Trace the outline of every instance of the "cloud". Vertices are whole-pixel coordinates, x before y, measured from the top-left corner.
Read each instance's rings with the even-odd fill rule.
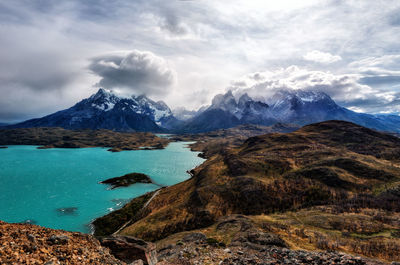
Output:
[[[350,63],[349,67],[351,71],[360,73],[362,77],[360,80],[361,83],[376,87],[380,87],[386,90],[394,87],[398,87],[400,83],[400,70],[398,70],[400,65],[400,55],[395,54],[393,55],[387,55],[375,57],[369,57]]]
[[[173,35],[183,36],[189,33],[189,29],[188,26],[180,21],[179,20],[175,15],[169,14],[168,13],[160,22],[160,27]]]
[[[310,70],[296,66],[289,66],[291,67],[278,69],[274,71],[269,71],[253,73],[249,74],[238,80],[232,82],[229,89],[233,90],[235,94],[239,95],[246,93],[253,97],[267,102],[270,97],[279,90],[295,90],[299,89],[325,92],[333,98],[340,105],[353,109],[374,113],[400,109],[399,103],[400,97],[400,93],[393,91],[382,91],[361,83],[362,76],[357,74],[334,74],[330,72]]]
[[[327,52],[323,52],[316,50],[312,50],[314,51],[309,52],[305,55],[302,57],[306,60],[315,62],[320,63],[328,64],[336,62],[342,60],[342,58],[341,57],[337,55],[333,55]]]
[[[227,5],[222,1],[203,0],[199,1],[127,0],[104,1],[86,0],[53,1],[5,0],[0,2],[0,47],[0,118],[8,116],[14,119],[38,116],[59,110],[70,105],[94,92],[96,83],[102,83],[136,93],[147,93],[165,100],[172,108],[183,105],[189,108],[198,108],[202,104],[207,104],[215,94],[222,92],[232,79],[264,69],[286,69],[291,65],[297,65],[301,71],[327,73],[325,75],[314,73],[315,78],[322,76],[327,83],[330,74],[334,76],[333,81],[345,86],[338,78],[346,77],[356,88],[331,90],[334,97],[348,103],[347,98],[362,98],[352,102],[369,111],[377,110],[380,103],[387,111],[391,102],[393,111],[397,109],[396,100],[385,99],[395,97],[400,88],[398,81],[400,62],[396,58],[385,57],[398,52],[399,20],[400,1],[392,0],[383,9],[380,1],[367,0],[363,1],[312,0],[308,1],[287,0],[277,1],[249,1],[233,0]],[[172,71],[176,81],[172,81],[157,70],[148,72],[155,80],[147,79],[132,69],[124,69],[120,64],[126,54],[109,54],[113,51],[131,50],[133,46],[140,51],[149,51],[168,60],[166,68]],[[261,71],[257,85],[269,81],[279,86],[278,77],[268,77]],[[88,72],[88,63],[93,66],[95,57],[103,54],[104,64],[95,67],[99,74],[92,70]],[[366,58],[384,58],[385,65],[373,66]],[[124,81],[118,82],[113,78],[122,73],[126,73]],[[245,88],[255,81],[248,79],[246,84],[237,83]],[[372,95],[378,95],[375,107]],[[354,61],[360,61],[359,65],[348,65]],[[349,95],[356,92],[361,90],[360,95]],[[288,77],[282,77],[288,83]],[[133,71],[136,75],[127,74]]]
[[[93,58],[88,68],[95,74],[101,77],[100,81],[97,84],[98,86],[113,89],[121,90],[124,92],[138,94],[143,94],[151,96],[155,95],[160,96],[168,94],[170,91],[170,87],[175,83],[176,79],[175,71],[170,68],[164,59],[150,52],[134,50],[127,53],[121,53],[109,54]]]

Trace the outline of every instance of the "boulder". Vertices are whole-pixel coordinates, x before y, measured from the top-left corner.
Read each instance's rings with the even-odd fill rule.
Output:
[[[114,236],[99,238],[101,245],[106,247],[110,249],[112,255],[121,260],[129,264],[141,260],[146,264],[151,265],[155,265],[157,262],[157,257],[156,248],[155,244],[139,239],[133,237],[127,236],[117,235]]]
[[[51,245],[63,245],[68,243],[69,239],[69,237],[65,235],[51,235],[47,240],[48,244]]]
[[[191,233],[186,235],[182,238],[183,243],[184,242],[205,242],[207,239],[206,235],[205,235],[202,233]]]

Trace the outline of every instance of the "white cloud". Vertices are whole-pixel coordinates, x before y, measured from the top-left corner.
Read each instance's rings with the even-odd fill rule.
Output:
[[[302,57],[306,60],[315,62],[319,63],[323,63],[327,64],[336,62],[342,60],[342,58],[341,57],[337,55],[333,55],[327,52],[323,52],[316,50],[312,50],[314,51],[309,52],[305,55]]]
[[[123,92],[140,95],[143,94],[150,96],[164,96],[170,92],[170,88],[176,81],[176,74],[174,70],[170,68],[164,59],[148,51],[144,51],[132,50],[134,51],[113,53],[100,56],[93,58],[89,68],[93,73],[101,77],[101,78],[97,85],[109,89],[117,89]]]
[[[392,92],[397,95],[399,80],[400,61],[391,54],[398,51],[398,39],[400,28],[397,23],[400,4],[398,0],[388,0],[383,9],[380,1],[293,0],[271,1],[256,0],[252,1],[233,0],[229,2],[209,0],[196,1],[128,0],[109,1],[77,0],[55,2],[51,0],[34,1],[6,0],[0,3],[1,38],[0,43],[0,93],[4,98],[0,99],[0,107],[10,101],[9,108],[0,108],[1,112],[16,118],[22,111],[34,116],[58,110],[72,104],[81,98],[89,96],[94,90],[93,85],[102,79],[86,70],[94,56],[114,51],[136,49],[153,53],[165,60],[169,69],[174,69],[176,82],[167,82],[169,94],[164,90],[152,89],[161,86],[146,82],[143,87],[152,87],[148,90],[156,97],[163,97],[171,107],[182,106],[197,108],[202,104],[207,104],[214,95],[222,91],[232,79],[262,69],[286,69],[291,65],[297,65],[299,70],[289,75],[286,70],[279,74],[276,70],[270,77],[261,72],[259,77],[271,82],[270,87],[314,85],[332,87],[331,93],[337,100],[360,99],[352,102],[367,110],[376,109],[386,101],[375,101],[368,95]],[[43,96],[44,100],[29,108],[18,100],[16,94],[23,102],[30,102],[33,92]],[[101,66],[109,75],[122,67],[118,64],[104,61]],[[261,84],[260,80],[246,80],[248,86],[251,82]],[[333,89],[335,82],[346,89]],[[21,92],[9,94],[10,87]],[[392,100],[392,109],[397,109],[396,100]],[[54,97],[45,97],[43,93],[51,93]],[[305,75],[293,81],[294,75]],[[302,56],[313,60],[307,62]],[[306,71],[306,67],[316,67]],[[301,78],[308,80],[302,84]],[[20,87],[10,85],[20,83]]]
[[[393,91],[385,92],[361,83],[362,75],[356,74],[336,74],[326,71],[320,71],[310,70],[296,66],[291,66],[287,68],[282,68],[272,71],[268,71],[252,73],[232,82],[228,89],[232,89],[237,96],[247,92],[251,96],[260,100],[266,101],[278,91],[281,90],[295,90],[299,89],[325,92],[333,98],[339,104],[354,110],[375,113],[385,111],[391,109],[398,109],[396,106],[400,99],[400,94]]]
[[[400,64],[400,56],[398,53],[393,55],[386,55],[374,57],[368,57],[349,63],[349,67],[361,73],[368,74],[396,74],[400,73],[400,71],[391,69],[398,69]]]

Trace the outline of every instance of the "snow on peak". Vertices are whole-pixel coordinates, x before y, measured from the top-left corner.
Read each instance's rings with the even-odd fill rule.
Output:
[[[128,97],[117,94],[113,91],[101,88],[88,99],[90,106],[98,110],[103,111],[109,111],[114,109],[117,104],[123,105],[120,109],[124,111],[128,111],[129,110],[139,114],[147,115],[158,124],[159,124],[162,119],[173,115],[172,112],[166,104],[162,101],[156,102],[146,97],[145,95],[137,96],[132,95]]]
[[[114,94],[113,94],[111,90],[100,88],[96,94],[92,95],[89,99],[92,103],[91,102],[91,106],[99,110],[104,111],[109,111],[113,109],[115,105],[115,104],[121,99]]]
[[[274,105],[278,105],[283,103],[284,101],[293,99],[295,98],[304,103],[309,102],[315,102],[327,99],[331,99],[330,98],[326,93],[318,91],[311,91],[303,90],[297,89],[299,90],[279,90],[279,91],[275,93],[271,100]]]

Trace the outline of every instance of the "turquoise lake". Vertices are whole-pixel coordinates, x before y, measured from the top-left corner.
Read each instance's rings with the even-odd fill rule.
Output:
[[[175,142],[169,144],[165,149],[157,150],[124,151],[116,153],[108,152],[107,148],[53,149],[38,149],[34,146],[10,146],[6,149],[0,149],[0,220],[8,222],[23,222],[30,219],[36,224],[47,227],[71,231],[90,232],[90,223],[93,219],[104,215],[111,211],[119,208],[131,199],[160,187],[153,184],[135,184],[129,187],[119,188],[109,191],[109,186],[98,182],[109,178],[121,176],[128,173],[137,172],[147,174],[157,183],[163,185],[172,185],[183,181],[191,177],[185,172],[202,163],[204,159],[198,157],[198,152],[191,152],[186,142]]]

